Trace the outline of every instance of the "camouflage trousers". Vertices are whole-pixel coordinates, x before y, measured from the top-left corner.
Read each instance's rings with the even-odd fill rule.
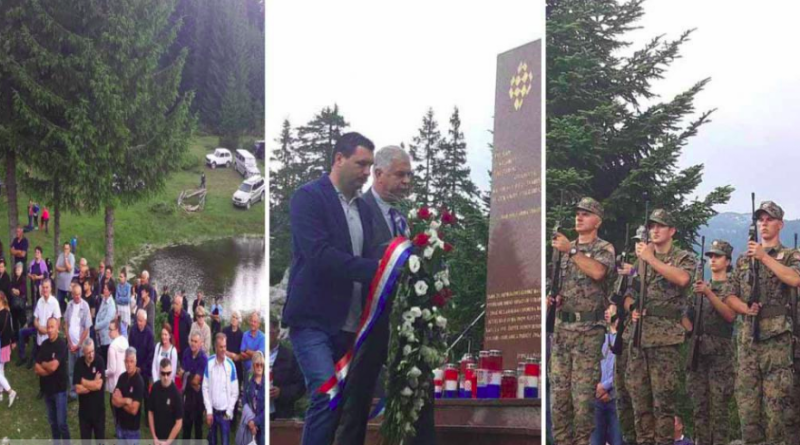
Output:
[[[590,438],[594,428],[595,409],[594,405],[596,385],[601,381],[602,346],[604,339],[604,328],[597,327],[585,332],[576,332],[560,329],[553,336],[550,377],[552,382],[551,395],[552,404],[553,436],[557,445],[585,445],[590,443]]]
[[[695,442],[704,445],[715,445],[728,444],[729,436],[729,405],[733,391],[734,375],[732,355],[727,354],[705,355],[699,357],[696,371],[687,373],[687,389],[693,401],[694,435]]]
[[[787,440],[786,431],[787,419],[793,415],[791,396],[792,383],[791,333],[786,333],[758,342],[751,342],[749,329],[742,329],[737,342],[738,350],[738,370],[735,388],[743,439],[746,444],[783,444]]]
[[[615,357],[614,380],[614,387],[616,395],[616,411],[623,439],[626,444],[636,444],[636,439],[633,409],[630,395],[625,384],[625,372],[627,364],[628,348],[623,347],[621,353]]]
[[[638,349],[630,347],[625,377],[625,385],[630,394],[635,417],[634,421],[637,440],[638,444],[653,444],[664,445],[673,443],[675,406],[678,384],[678,369],[681,363],[679,345],[671,345]]]
[[[800,416],[797,414],[800,414],[800,377],[800,357],[795,357],[793,366],[794,370],[793,380],[792,397],[793,406],[792,407],[793,413],[787,418],[786,427],[789,435],[788,442],[791,445],[800,445]]]

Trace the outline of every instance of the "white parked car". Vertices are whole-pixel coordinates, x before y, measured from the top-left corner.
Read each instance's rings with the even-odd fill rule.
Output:
[[[235,156],[235,170],[240,173],[243,177],[248,178],[257,175],[261,175],[257,165],[256,159],[249,151],[242,149],[237,149]]]
[[[206,163],[210,168],[214,169],[219,166],[229,167],[233,162],[233,158],[230,151],[225,148],[216,148],[213,154],[206,155]]]
[[[263,200],[265,196],[265,180],[261,176],[257,175],[245,179],[238,189],[233,195],[232,200],[234,205],[238,207],[245,207],[249,210],[253,204]]]

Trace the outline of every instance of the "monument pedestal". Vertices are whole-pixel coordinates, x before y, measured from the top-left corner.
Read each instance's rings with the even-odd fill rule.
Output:
[[[508,399],[490,400],[441,400],[436,400],[435,421],[438,445],[539,445],[541,441],[541,401]],[[290,420],[270,421],[270,444],[275,445],[299,445],[302,434],[303,422]],[[375,445],[380,443],[380,423],[370,422],[368,429],[366,445]]]

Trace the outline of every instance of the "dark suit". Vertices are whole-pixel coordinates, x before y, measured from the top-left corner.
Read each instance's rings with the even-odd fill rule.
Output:
[[[344,393],[344,407],[340,424],[337,430],[335,443],[339,445],[363,445],[365,441],[367,421],[371,408],[371,404],[381,369],[387,358],[389,337],[389,320],[392,309],[391,299],[385,307],[373,329],[352,361],[347,384]],[[381,259],[388,244],[394,237],[373,194],[371,189],[362,196],[372,215],[373,232],[375,236],[369,248],[365,245],[365,256]],[[415,426],[417,432],[412,445],[435,444],[434,413],[432,404],[425,404],[420,413],[420,417]],[[433,389],[430,396],[433,401]]]
[[[355,334],[343,331],[353,299],[354,282],[362,283],[362,298],[366,293],[378,267],[378,260],[361,257],[367,251],[354,252],[348,221],[342,202],[328,175],[326,174],[319,179],[304,185],[295,192],[290,203],[290,214],[293,257],[290,271],[286,302],[283,312],[283,323],[290,327],[289,337],[310,395],[310,403],[306,412],[302,443],[306,445],[326,445],[332,442],[341,409],[334,412],[328,409],[329,395],[317,392],[327,379],[335,373],[334,365],[352,345]],[[372,244],[372,215],[362,199],[356,199],[348,204],[348,212],[353,215],[357,209],[363,237],[363,248]]]
[[[292,350],[283,345],[279,345],[277,356],[271,371],[273,376],[273,380],[272,384],[280,389],[280,394],[278,398],[273,401],[275,408],[275,412],[270,415],[270,419],[292,418],[295,414],[294,409],[295,402],[301,398],[305,392],[305,385],[303,376]]]
[[[300,327],[320,329],[330,334],[336,334],[345,324],[353,293],[353,282],[364,283],[365,293],[377,270],[378,264],[376,260],[354,256],[347,222],[337,193],[327,174],[319,179],[306,184],[296,191],[291,200],[290,211],[293,256],[287,290],[287,298],[283,313],[283,324],[290,327]],[[359,199],[357,204],[363,229],[365,250],[372,242],[372,215],[363,200]]]

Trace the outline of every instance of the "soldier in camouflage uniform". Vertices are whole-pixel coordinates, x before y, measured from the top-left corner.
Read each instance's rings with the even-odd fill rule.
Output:
[[[765,201],[756,212],[761,243],[750,242],[746,253],[738,258],[731,279],[731,294],[725,301],[734,311],[745,316],[742,328],[737,334],[738,368],[735,392],[739,410],[743,440],[746,444],[765,443],[783,443],[789,439],[786,429],[787,422],[794,412],[791,401],[792,375],[792,330],[789,301],[789,289],[800,285],[800,254],[781,245],[779,236],[783,225],[784,211],[774,202]],[[759,277],[760,303],[748,307],[747,301],[751,295],[750,271],[750,261],[758,261],[760,266]],[[755,342],[752,333],[757,317],[760,329],[759,340]]]
[[[615,271],[615,255],[613,245],[597,237],[598,229],[602,223],[603,207],[592,198],[584,198],[576,206],[576,228],[578,239],[570,242],[564,235],[558,233],[551,244],[562,253],[561,269],[563,278],[561,291],[554,302],[549,300],[547,304],[556,304],[558,315],[553,341],[551,361],[553,434],[556,443],[560,445],[587,445],[594,428],[594,402],[596,394],[596,384],[601,378],[602,345],[604,340],[604,314],[608,280],[613,278]]]
[[[656,209],[650,215],[647,223],[650,236],[650,243],[637,243],[636,252],[638,258],[632,269],[636,271],[640,262],[644,261],[647,267],[646,292],[643,315],[634,309],[642,276],[636,275],[625,303],[627,310],[631,312],[634,323],[643,322],[641,348],[632,347],[633,328],[625,331],[625,342],[629,349],[625,374],[625,386],[630,394],[635,416],[635,427],[638,444],[673,444],[674,417],[678,382],[678,368],[681,364],[679,348],[684,341],[686,330],[683,323],[687,306],[686,292],[696,265],[696,259],[691,253],[674,247],[672,239],[675,233],[674,223],[669,213],[662,209]]]
[[[729,420],[728,405],[733,392],[734,377],[733,368],[733,322],[737,314],[724,302],[730,294],[730,285],[728,277],[732,261],[732,247],[728,242],[721,240],[714,240],[705,255],[710,257],[711,278],[709,282],[697,281],[694,286],[695,295],[702,299],[702,327],[693,325],[693,330],[702,332],[696,358],[697,369],[687,373],[687,389],[694,403],[693,409],[695,442],[701,444],[716,445],[727,444],[729,436]],[[694,322],[697,309],[695,296],[690,301],[688,318]]]

